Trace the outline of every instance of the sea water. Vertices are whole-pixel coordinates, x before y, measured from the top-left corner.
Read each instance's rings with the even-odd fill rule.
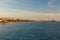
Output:
[[[21,23],[8,24],[3,24],[5,25],[1,24],[0,25],[0,40],[60,40],[60,23],[58,22],[19,22]]]

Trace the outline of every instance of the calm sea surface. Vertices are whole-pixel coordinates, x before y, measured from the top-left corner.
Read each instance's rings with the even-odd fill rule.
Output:
[[[58,22],[59,23],[53,22],[20,22],[22,23],[17,23],[9,25],[10,24],[6,24],[4,25],[0,24],[0,40],[60,40],[60,23]]]

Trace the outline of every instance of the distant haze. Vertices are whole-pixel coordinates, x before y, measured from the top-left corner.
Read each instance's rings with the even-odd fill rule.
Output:
[[[42,20],[49,20],[47,19],[52,20],[54,19],[55,20],[60,20],[60,0],[0,0],[0,17],[14,17],[18,18],[29,19]]]

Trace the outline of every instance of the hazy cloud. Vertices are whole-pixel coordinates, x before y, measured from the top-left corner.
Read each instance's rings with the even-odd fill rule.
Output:
[[[48,0],[48,7],[55,7],[55,5],[54,5],[56,1],[57,0]]]

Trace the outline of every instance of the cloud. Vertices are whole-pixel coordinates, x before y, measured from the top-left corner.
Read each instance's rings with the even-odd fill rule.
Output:
[[[48,0],[48,7],[52,7],[51,8],[56,6],[54,5],[56,1],[57,0]]]
[[[60,18],[60,14],[56,14],[50,13],[51,14],[47,13],[42,13],[38,12],[40,13],[31,11],[22,10],[10,9],[3,8],[1,9],[0,10],[0,17],[17,17],[26,19],[30,19],[41,20],[46,20],[51,19],[52,20],[53,19],[60,20],[59,16]]]

